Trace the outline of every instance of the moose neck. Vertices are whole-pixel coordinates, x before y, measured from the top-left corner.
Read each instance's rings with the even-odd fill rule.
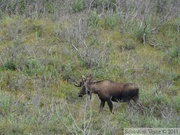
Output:
[[[97,82],[90,82],[88,86],[89,86],[89,91],[90,89],[91,93],[97,94],[98,92],[97,87],[96,89]]]

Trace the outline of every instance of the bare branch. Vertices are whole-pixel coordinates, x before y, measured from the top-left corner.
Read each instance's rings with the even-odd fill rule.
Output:
[[[177,12],[173,10],[175,5],[176,4],[173,4],[169,11],[163,19],[159,22],[157,26],[150,30],[150,33],[155,33],[155,31],[159,29],[165,21],[168,21],[169,21],[173,18],[171,18],[168,20],[168,18],[173,12]],[[179,3],[178,4],[179,6]]]

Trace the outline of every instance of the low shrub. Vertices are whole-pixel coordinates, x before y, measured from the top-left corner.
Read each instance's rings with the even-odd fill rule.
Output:
[[[74,0],[72,4],[72,8],[74,13],[77,13],[83,10],[84,8],[84,1],[82,0]]]

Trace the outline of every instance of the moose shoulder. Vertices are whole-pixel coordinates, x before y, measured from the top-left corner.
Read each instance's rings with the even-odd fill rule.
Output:
[[[84,80],[79,83],[82,85],[76,85],[82,88],[81,89],[78,95],[81,97],[86,94],[89,94],[91,99],[92,92],[93,93],[98,95],[100,100],[101,100],[100,106],[100,110],[101,112],[105,104],[105,102],[107,102],[110,110],[112,113],[113,107],[112,101],[115,102],[127,102],[130,106],[131,104],[131,102],[129,101],[133,100],[142,110],[142,106],[140,102],[139,101],[139,89],[137,85],[130,83],[122,83],[114,82],[110,80],[94,81],[92,81],[92,77],[91,75],[86,78],[81,79]]]

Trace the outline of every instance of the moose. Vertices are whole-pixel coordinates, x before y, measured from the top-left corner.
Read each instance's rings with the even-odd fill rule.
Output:
[[[111,113],[114,113],[112,112],[113,108],[113,104],[112,101],[115,102],[125,102],[132,106],[131,100],[133,100],[138,106],[142,111],[143,109],[141,102],[140,104],[139,97],[139,90],[138,86],[132,83],[122,83],[114,82],[110,80],[93,81],[92,79],[92,75],[87,76],[89,77],[82,77],[82,79],[78,85],[75,86],[80,87],[81,87],[81,89],[78,94],[79,97],[83,97],[86,94],[90,95],[90,100],[92,96],[92,93],[97,94],[100,100],[101,100],[99,113],[100,112],[101,112],[105,104],[106,101],[108,105]]]

